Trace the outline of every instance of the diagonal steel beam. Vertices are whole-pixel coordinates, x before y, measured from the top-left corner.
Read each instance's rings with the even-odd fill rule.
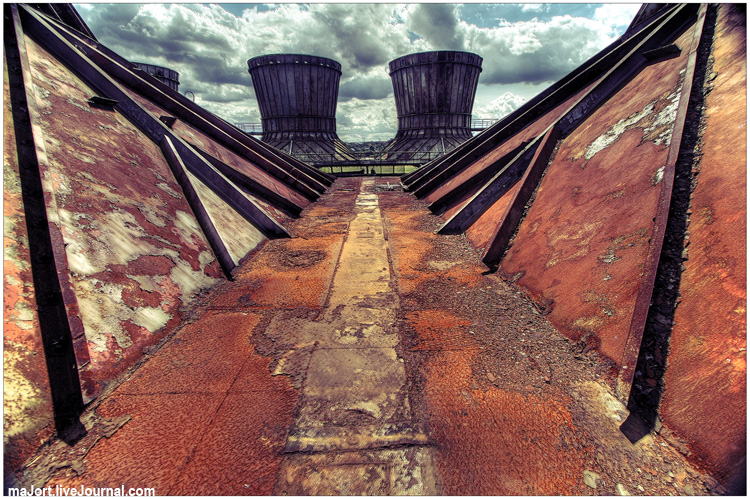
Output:
[[[542,137],[540,136],[533,140],[509,161],[506,166],[491,179],[455,214],[439,229],[438,234],[458,234],[463,232],[470,226],[498,199],[517,183],[522,176],[534,153],[538,147]]]
[[[72,44],[105,72],[127,86],[156,102],[166,110],[186,122],[194,126],[276,178],[283,181],[304,195],[314,200],[332,184],[334,178],[264,143],[245,134],[232,125],[205,110],[177,92],[151,78],[146,77],[144,72],[134,67],[129,62],[101,44],[92,40],[80,39],[65,26],[50,21],[49,26],[62,37]]]
[[[215,168],[236,185],[252,195],[266,200],[276,207],[295,217],[299,216],[303,208],[280,194],[232,167],[191,143],[191,147],[197,152]]]
[[[185,165],[170,139],[165,136],[159,145],[169,166],[182,190],[184,195],[211,247],[226,277],[231,280],[232,276],[231,272],[236,267],[226,246],[188,176]]]
[[[638,289],[635,306],[624,351],[620,363],[621,368],[617,380],[616,395],[627,404],[632,386],[634,375],[651,301],[669,216],[677,162],[680,152],[695,75],[698,47],[705,42],[707,5],[703,4],[700,8],[694,30],[694,35],[688,58],[669,150],[661,184],[661,189],[648,250],[640,283]]]
[[[483,257],[483,262],[491,267],[497,264],[507,249],[508,245],[520,222],[525,207],[537,187],[548,164],[552,153],[560,136],[560,130],[553,124],[546,132],[527,169],[513,198],[503,214],[501,221],[494,233]]]
[[[28,235],[28,244],[36,307],[47,370],[55,426],[60,436],[67,441],[69,436],[74,438],[82,426],[78,419],[84,407],[83,392],[77,362],[84,365],[89,359],[82,323],[74,321],[79,316],[77,301],[70,282],[70,274],[55,201],[48,175],[48,162],[42,129],[36,121],[39,116],[23,32],[16,5],[4,5],[4,46],[8,72],[11,108],[15,137],[24,213]],[[87,379],[83,371],[83,382]]]
[[[33,37],[47,50],[56,56],[101,94],[118,101],[114,108],[140,129],[159,146],[167,136],[188,168],[239,213],[269,237],[289,237],[288,232],[259,207],[246,198],[239,190],[209,163],[198,154],[158,118],[143,108],[135,101],[124,90],[96,65],[49,26],[47,22],[30,10],[21,8],[21,19],[28,34]]]

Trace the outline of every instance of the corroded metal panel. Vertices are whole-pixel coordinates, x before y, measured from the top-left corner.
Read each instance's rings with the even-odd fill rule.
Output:
[[[619,364],[626,341],[658,201],[662,177],[681,89],[687,50],[681,56],[646,67],[602,107],[594,112],[564,140],[541,185],[533,204],[501,266],[502,271],[509,275],[539,300],[554,303],[549,318],[563,333],[576,340],[584,339]],[[689,29],[676,42],[679,47],[689,47],[694,34]]]
[[[188,172],[188,176],[209,216],[213,221],[218,233],[224,242],[231,258],[235,265],[239,265],[240,261],[267,239],[260,231],[235,211],[227,208],[226,204],[208,187],[193,175]]]
[[[41,441],[46,439],[54,430],[53,421],[53,411],[38,315],[36,309],[36,297],[33,282],[27,229],[16,148],[16,137],[10,103],[7,67],[4,67],[3,162],[3,210],[4,260],[3,296],[4,302],[3,344],[3,431],[5,476],[9,477],[36,449]]]
[[[480,216],[478,220],[467,229],[466,236],[473,245],[478,248],[485,249],[490,242],[497,226],[503,222],[503,216],[508,206],[512,203],[519,185],[517,184],[499,198]]]
[[[52,180],[60,228],[63,235],[72,284],[80,310],[90,362],[86,367],[99,383],[107,380],[141,357],[143,346],[155,343],[167,327],[180,323],[180,309],[202,289],[216,283],[221,276],[221,271],[158,147],[119,113],[89,106],[87,101],[95,93],[43,49],[27,38],[40,121],[49,158],[49,176]],[[91,396],[101,387],[84,387],[86,395]]]
[[[703,134],[702,155],[695,189],[692,195],[688,227],[689,235],[680,287],[681,301],[675,312],[661,413],[665,424],[687,442],[689,449],[702,458],[724,483],[744,478],[744,467],[739,464],[746,454],[746,398],[747,390],[746,313],[747,193],[746,60],[746,13],[738,7],[729,4],[719,6],[713,53],[713,73],[708,75],[714,88],[705,99],[706,128]]]
[[[499,159],[519,145],[536,137],[565,113],[570,107],[574,103],[588,92],[596,83],[596,81],[567,99],[553,110],[538,119],[523,130],[484,155],[478,158],[464,169],[455,174],[428,194],[425,198],[429,203],[438,199],[468,180],[478,175],[485,169],[490,167]],[[428,190],[430,185],[438,185],[430,182],[425,190]]]

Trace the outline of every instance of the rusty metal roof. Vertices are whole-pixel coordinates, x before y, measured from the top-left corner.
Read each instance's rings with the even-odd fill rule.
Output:
[[[290,237],[285,225],[332,185],[333,178],[251,137],[197,105],[99,43],[71,6],[57,4],[34,7],[11,4],[5,6],[5,163],[5,212],[12,222],[6,225],[6,269],[14,306],[6,310],[6,330],[16,346],[10,376],[36,391],[34,409],[22,404],[9,408],[9,420],[19,427],[19,456],[38,444],[39,431],[50,431],[46,419],[52,403],[58,430],[75,430],[73,422],[84,404],[102,392],[108,381],[137,362],[146,349],[183,321],[191,301],[206,288],[231,276],[236,266],[271,238]],[[37,364],[46,356],[51,390]],[[35,356],[42,346],[47,355]],[[24,334],[30,329],[41,336]]]
[[[725,193],[743,184],[734,168],[745,169],[744,86],[744,11],[722,6],[718,22],[713,7],[693,5],[644,5],[623,37],[507,117],[443,157],[402,178],[403,187],[429,203],[429,208],[444,220],[440,234],[465,234],[481,253],[487,266],[528,292],[559,331],[609,360],[618,376],[617,395],[654,425],[661,395],[666,398],[661,416],[686,449],[711,449],[710,466],[729,477],[745,447],[725,444],[739,434],[744,442],[745,425],[733,415],[744,412],[745,320],[744,258],[722,258],[722,271],[707,240],[703,241],[701,264],[690,265],[683,277],[690,286],[706,290],[689,306],[665,299],[667,287],[679,289],[683,253],[695,251],[693,231],[703,227],[702,219],[696,220],[696,210],[713,223],[717,189]],[[725,202],[725,225],[710,231],[717,247],[736,246],[746,236],[744,195],[739,191]],[[730,74],[726,97],[707,98],[707,122],[699,126],[712,48],[714,58],[725,52],[722,69]],[[733,152],[719,153],[714,144],[714,160],[738,156],[724,165],[711,162],[711,173],[690,163],[703,163],[693,150],[704,128],[706,140],[717,140],[716,130],[724,130]],[[723,418],[733,421],[732,430],[703,432],[694,425]],[[721,395],[711,394],[708,386],[693,388],[696,378],[710,373],[717,378],[709,384],[722,386]],[[713,343],[712,351],[700,355],[686,344],[696,337]],[[665,367],[671,324],[676,350]],[[654,340],[659,321],[667,325],[666,339]],[[706,278],[725,291],[715,294],[706,288]],[[713,41],[713,32],[730,32],[722,42]],[[681,225],[673,221],[681,216],[692,220]],[[735,90],[738,97],[729,102],[723,101]],[[718,404],[729,409],[711,414]],[[712,324],[710,333],[696,324]],[[689,164],[680,175],[678,162]],[[687,288],[682,296],[698,297]],[[739,304],[730,311],[723,303]],[[678,241],[665,247],[665,239]],[[677,260],[676,270],[667,261]],[[658,367],[649,361],[658,356]],[[685,206],[691,202],[693,217]]]

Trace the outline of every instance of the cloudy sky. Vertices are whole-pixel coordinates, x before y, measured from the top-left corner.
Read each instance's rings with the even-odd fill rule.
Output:
[[[436,50],[463,50],[479,54],[484,60],[473,111],[476,118],[501,118],[622,35],[641,4],[466,4],[424,3],[402,4],[387,3],[239,4],[74,4],[99,41],[131,61],[142,62],[168,67],[180,72],[180,92],[193,91],[197,103],[230,122],[260,122],[260,115],[246,62],[249,58],[268,53],[306,53],[331,58],[343,64],[336,119],[338,135],[346,142],[393,139],[396,131],[396,110],[391,83],[387,71],[388,62],[409,53]]]

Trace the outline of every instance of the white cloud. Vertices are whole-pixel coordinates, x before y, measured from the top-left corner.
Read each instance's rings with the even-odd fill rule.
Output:
[[[180,72],[180,91],[193,91],[202,106],[230,121],[259,121],[259,115],[246,60],[256,56],[271,53],[303,53],[332,58],[342,64],[338,120],[339,136],[392,138],[396,131],[395,104],[387,71],[387,62],[409,53],[433,50],[467,50],[479,54],[484,60],[480,83],[483,92],[481,113],[491,113],[493,118],[519,104],[521,92],[507,90],[523,84],[528,92],[557,80],[608,44],[627,26],[637,10],[638,5],[605,5],[594,10],[588,6],[570,6],[575,15],[560,15],[560,5],[418,4],[344,3],[253,5],[231,10],[242,13],[239,17],[217,5],[195,4],[89,4],[76,6],[99,40],[129,60],[165,66]],[[504,17],[504,11],[516,22],[520,15],[525,16],[521,22],[487,23],[486,18]]]
[[[523,104],[527,100],[523,97],[511,92],[506,92],[485,105],[474,109],[473,115],[478,118],[489,119],[499,119],[509,114]]]

